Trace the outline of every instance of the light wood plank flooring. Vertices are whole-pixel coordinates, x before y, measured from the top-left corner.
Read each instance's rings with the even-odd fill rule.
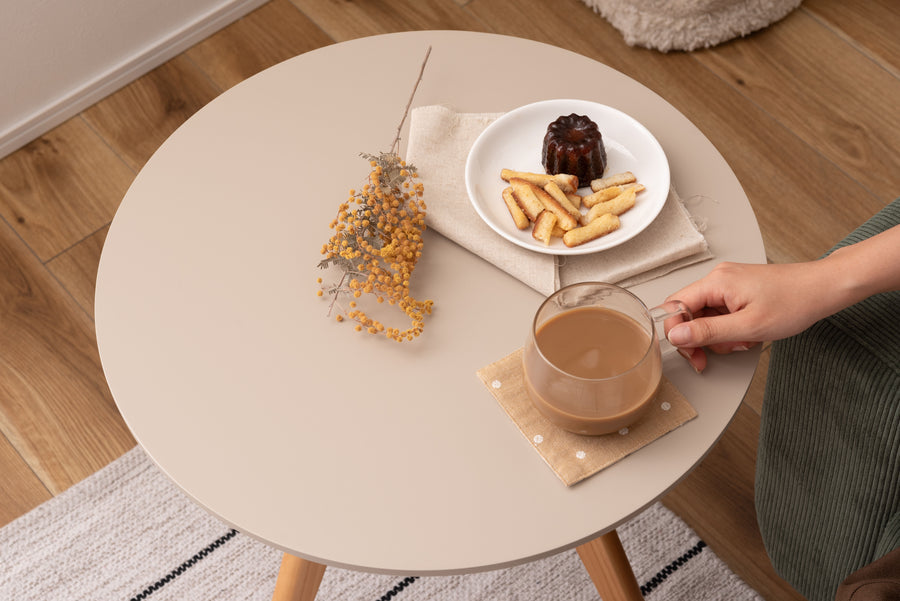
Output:
[[[665,54],[626,45],[616,30],[577,0],[382,0],[272,0],[253,13],[203,41],[0,161],[0,460],[0,525],[5,524],[104,466],[135,445],[105,386],[93,330],[93,291],[97,265],[108,225],[131,180],[163,140],[205,103],[248,76],[296,54],[352,38],[401,30],[456,29],[502,33],[559,45],[613,66],[656,91],[696,123],[728,160],[748,194],[759,221],[771,262],[813,260],[900,193],[900,109],[900,12],[892,0],[847,3],[840,0],[806,0],[798,10],[770,28],[709,50]],[[756,443],[768,355],[765,351],[761,368],[732,426],[702,465],[664,499],[732,569],[770,601],[802,598],[772,571],[757,532],[752,497]]]

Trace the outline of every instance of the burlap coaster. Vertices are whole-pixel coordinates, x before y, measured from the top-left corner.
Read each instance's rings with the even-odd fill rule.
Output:
[[[524,387],[522,369],[522,348],[504,358],[477,371],[478,376],[535,449],[566,486],[570,486],[602,470],[697,416],[696,412],[675,386],[664,377],[654,407],[637,422],[617,433],[599,436],[588,436],[573,434],[558,427],[542,416],[533,406]]]

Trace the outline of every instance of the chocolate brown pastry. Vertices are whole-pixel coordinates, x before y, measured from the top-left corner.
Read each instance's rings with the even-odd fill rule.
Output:
[[[573,113],[567,116],[561,116],[549,125],[543,141],[542,156],[542,163],[548,174],[562,173],[576,175],[579,180],[579,186],[588,185],[591,180],[602,177],[607,163],[606,152],[598,126],[586,116],[578,115]]]

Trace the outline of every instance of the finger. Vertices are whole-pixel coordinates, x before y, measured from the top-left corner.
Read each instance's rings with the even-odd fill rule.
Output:
[[[745,341],[738,341],[732,342],[726,342],[708,345],[709,350],[717,354],[729,354],[735,352],[747,351],[757,344],[759,342]]]
[[[694,332],[691,326],[694,322],[685,322],[673,327],[666,334],[669,342],[680,349],[686,349],[695,348],[702,345],[696,344],[694,338]]]
[[[696,348],[692,349],[679,349],[679,353],[688,361],[696,372],[700,373],[707,367],[707,358],[706,354],[702,348]]]
[[[723,307],[722,311],[727,312],[725,300],[721,288],[706,280],[700,280],[669,296],[666,300],[667,302],[676,300],[680,301],[686,305],[696,317],[710,311],[714,307]]]
[[[673,345],[683,348],[694,348],[704,346],[716,346],[723,349],[723,345],[728,345],[730,351],[737,346],[748,346],[748,343],[742,340],[745,336],[748,328],[744,325],[747,319],[743,314],[725,314],[698,318],[675,326],[668,332],[667,337]],[[742,341],[737,344],[733,341]]]
[[[705,307],[696,311],[692,311],[691,319],[697,319],[703,317],[723,315],[727,313],[727,309]],[[687,321],[682,314],[668,319],[663,322],[664,331],[668,337],[670,331],[678,325]],[[676,345],[673,341],[673,345],[678,346],[685,346],[684,342]],[[676,301],[665,301],[668,302],[678,302]],[[672,342],[671,337],[668,341]]]

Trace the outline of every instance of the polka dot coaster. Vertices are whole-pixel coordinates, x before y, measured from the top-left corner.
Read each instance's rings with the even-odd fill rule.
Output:
[[[568,487],[598,472],[697,416],[696,412],[674,385],[664,377],[654,407],[637,422],[614,433],[601,436],[587,436],[570,433],[551,423],[534,408],[524,388],[522,372],[522,350],[519,349],[506,357],[479,370],[477,375],[537,452]]]

